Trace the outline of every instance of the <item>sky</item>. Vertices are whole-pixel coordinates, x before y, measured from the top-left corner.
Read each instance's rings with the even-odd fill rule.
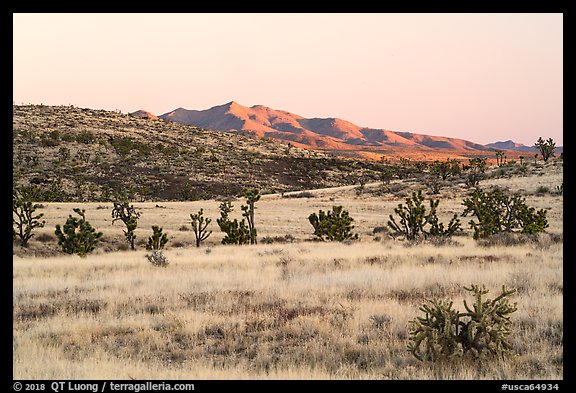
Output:
[[[459,138],[482,144],[508,140],[532,146],[538,137],[553,138],[557,146],[563,145],[563,13],[431,13],[375,13],[189,13],[185,14],[155,13],[63,13],[15,13],[13,17],[13,102],[19,104],[71,105],[86,108],[116,110],[127,113],[142,109],[159,116],[180,107],[201,110],[233,101],[245,106],[262,105],[307,117],[338,117],[360,126]]]

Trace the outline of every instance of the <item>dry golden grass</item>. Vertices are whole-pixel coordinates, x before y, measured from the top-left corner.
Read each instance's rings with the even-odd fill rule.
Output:
[[[145,250],[104,252],[106,247],[113,249],[112,240],[122,242],[122,225],[111,225],[110,209],[97,208],[105,203],[84,204],[87,219],[108,238],[105,246],[86,258],[71,256],[34,257],[15,248],[13,263],[13,379],[461,379],[563,379],[563,245],[559,237],[544,234],[525,244],[483,247],[473,240],[468,229],[444,246],[427,243],[408,245],[371,229],[385,225],[389,215],[404,198],[366,193],[358,198],[352,188],[313,191],[315,198],[283,198],[270,194],[257,203],[257,226],[260,237],[291,234],[297,239],[294,243],[247,246],[225,246],[218,244],[221,236],[214,221],[212,235],[201,248],[193,247],[193,232],[178,231],[201,206],[215,222],[218,201],[175,203],[135,203],[143,212],[137,235],[141,241],[151,234],[151,224],[161,224],[172,238],[165,253],[170,263],[167,268],[155,268],[145,259]],[[428,299],[449,297],[458,310],[469,295],[462,287],[471,283],[485,284],[494,295],[503,285],[519,289],[512,300],[518,303],[518,311],[513,314],[513,356],[503,360],[433,364],[419,362],[406,351],[410,320],[421,314],[418,308]],[[343,204],[354,218],[361,240],[350,244],[309,242],[312,231],[306,216],[335,204]],[[505,184],[512,191],[523,190],[529,205],[549,209],[550,234],[562,235],[562,195],[537,195],[538,180],[552,187],[563,179],[561,169],[542,177],[509,179]],[[46,203],[42,210],[48,225],[37,233],[49,234],[80,204]],[[461,198],[468,190],[457,186],[441,191],[440,219],[462,211]],[[33,238],[31,250],[51,246]],[[239,216],[241,201],[237,201],[235,214]]]

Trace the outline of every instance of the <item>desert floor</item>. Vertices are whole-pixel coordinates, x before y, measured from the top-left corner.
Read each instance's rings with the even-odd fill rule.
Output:
[[[389,215],[419,185],[395,180],[390,186],[395,192],[379,192],[380,184],[367,185],[361,196],[354,187],[310,191],[315,197],[301,198],[266,195],[256,204],[256,223],[260,244],[251,246],[221,246],[222,235],[216,224],[219,201],[133,203],[142,213],[137,232],[137,251],[129,251],[122,237],[122,223],[111,224],[111,203],[42,203],[46,226],[38,230],[27,251],[14,246],[13,269],[13,379],[449,379],[563,379],[563,196],[554,191],[563,179],[561,166],[550,166],[545,174],[484,181],[483,187],[497,185],[522,194],[529,206],[548,209],[549,228],[546,233],[526,242],[486,244],[473,240],[467,217],[460,217],[465,232],[444,243],[412,243],[391,237],[386,225]],[[494,360],[459,360],[438,364],[417,361],[407,350],[411,320],[423,314],[418,308],[429,299],[453,299],[455,309],[463,309],[462,301],[471,299],[464,287],[472,283],[485,285],[495,297],[503,285],[518,289],[512,298],[519,310],[513,314],[512,356]],[[105,233],[101,246],[86,258],[60,254],[55,243],[54,225],[63,224],[74,207],[83,207],[92,226]],[[341,204],[355,220],[359,241],[340,243],[314,241],[307,215]],[[164,253],[170,263],[165,269],[148,264],[143,243],[151,233],[151,225],[161,225],[171,238]],[[470,190],[461,183],[441,190],[439,213],[442,222],[463,211],[462,200]],[[213,221],[210,228],[215,232],[197,249],[188,215],[202,209]],[[233,218],[240,218],[241,199],[234,202]]]

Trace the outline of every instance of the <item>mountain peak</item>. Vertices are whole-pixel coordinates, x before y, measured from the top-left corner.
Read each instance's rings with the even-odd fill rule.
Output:
[[[486,144],[486,146],[503,149],[513,149],[524,148],[528,148],[528,147],[522,144],[517,143],[511,140],[507,140],[505,141],[499,141],[492,143]]]
[[[235,101],[231,101],[225,104],[224,105],[224,106],[231,107],[244,107],[244,106]]]
[[[148,118],[153,119],[158,119],[158,117],[147,111],[141,109],[134,112],[129,113],[129,115],[136,117]]]

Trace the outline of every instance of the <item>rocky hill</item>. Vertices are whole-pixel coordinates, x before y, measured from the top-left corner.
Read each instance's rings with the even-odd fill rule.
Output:
[[[265,192],[282,192],[354,184],[360,175],[368,179],[377,179],[379,175],[379,163],[339,158],[266,139],[218,131],[155,119],[143,113],[129,115],[116,112],[68,106],[13,105],[13,184],[31,187],[37,201],[104,201],[119,193],[125,193],[135,200],[194,200],[240,195],[246,187],[256,187]]]

